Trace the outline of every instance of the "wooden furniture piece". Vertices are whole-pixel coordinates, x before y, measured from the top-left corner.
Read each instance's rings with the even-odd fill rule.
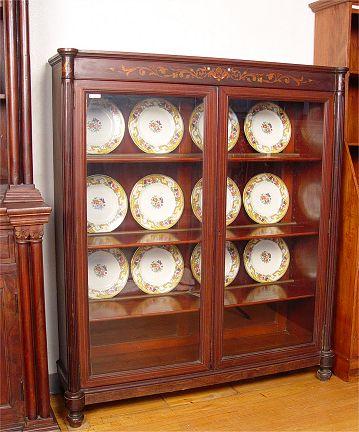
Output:
[[[53,69],[54,150],[60,354],[58,365],[71,426],[81,426],[85,405],[101,402],[185,389],[319,365],[318,376],[322,381],[330,378],[333,356],[331,345],[332,311],[335,278],[344,80],[345,69],[206,58],[108,52],[86,52],[73,49],[61,49],[49,61]],[[152,173],[170,175],[180,186],[184,195],[184,211],[178,222],[170,229],[155,231],[143,230],[129,211],[121,225],[110,233],[87,234],[86,176],[104,173],[119,182],[129,198],[135,182]],[[177,245],[184,260],[184,275],[175,289],[165,295],[146,295],[135,285],[131,274],[124,289],[112,299],[88,300],[88,254],[115,248],[122,250],[129,263],[137,247]],[[233,179],[241,193],[250,177],[263,172],[275,174],[283,179],[289,191],[290,203],[285,217],[278,223],[266,225],[254,224],[243,208],[230,226],[225,227],[226,177]],[[177,108],[184,122],[184,133],[180,145],[168,154],[146,154],[133,143],[128,128],[129,113],[139,101],[152,97],[166,99]],[[249,144],[243,132],[246,113],[258,101],[270,101],[280,105],[289,116],[292,128],[291,139],[283,152],[276,154],[259,154]],[[283,277],[276,282],[255,283],[245,271],[242,252],[250,239],[285,239],[291,254],[290,265]],[[121,144],[109,154],[86,155],[86,137],[89,130],[101,130],[102,122],[95,117],[87,118],[87,107],[93,99],[110,101],[122,111],[126,128]],[[224,286],[225,241],[231,241],[240,253],[240,269],[232,284]],[[191,112],[204,102],[204,152],[192,142],[189,132]],[[227,151],[227,121],[230,106],[240,121],[240,137],[233,149]],[[191,193],[199,178],[203,178],[203,213],[201,224],[191,210]],[[201,284],[191,275],[190,255],[199,242],[202,249]],[[95,207],[105,205],[106,201],[96,200],[87,204]],[[100,267],[98,276],[108,269]]]
[[[309,5],[315,14],[315,42],[314,63],[319,65],[332,66],[347,66],[349,70],[346,75],[345,82],[345,114],[342,181],[342,194],[340,210],[337,289],[335,307],[334,344],[335,355],[334,373],[346,381],[359,376],[359,370],[359,322],[358,318],[359,308],[359,296],[358,292],[359,278],[359,189],[358,185],[359,177],[359,137],[358,130],[359,108],[358,90],[359,82],[359,1],[318,1]],[[338,31],[333,33],[330,29],[339,27]]]
[[[1,155],[0,201],[0,403],[0,431],[40,430],[44,431],[59,430],[50,409],[47,357],[42,258],[42,249],[43,227],[47,223],[51,208],[44,203],[40,193],[33,185],[32,166],[30,75],[28,30],[28,5],[26,1],[0,1],[0,119]]]

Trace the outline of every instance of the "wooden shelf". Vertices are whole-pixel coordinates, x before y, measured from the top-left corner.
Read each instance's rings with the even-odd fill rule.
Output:
[[[199,312],[200,302],[200,298],[199,289],[191,291],[173,291],[164,295],[151,295],[141,294],[136,296],[120,297],[102,300],[89,300],[89,318],[90,322],[99,322],[113,320],[140,318],[165,315]],[[226,288],[225,293],[224,302],[225,308],[229,308],[259,304],[289,301],[312,297],[315,295],[315,282],[308,280],[294,281],[296,280],[288,280],[275,283],[261,284],[256,283],[242,286],[230,286]]]
[[[313,297],[315,294],[315,282],[311,281],[297,281],[291,280],[289,281],[278,281],[277,283],[259,284],[253,284],[245,286],[240,286],[234,287],[230,286],[226,288],[224,301],[225,305],[225,308],[229,308],[252,305],[295,300]]]
[[[359,142],[351,142],[347,143],[348,146],[352,146],[355,147],[359,146]]]
[[[322,160],[321,156],[308,154],[292,153],[265,154],[260,153],[228,153],[228,161],[231,162],[281,162],[285,161],[290,162],[308,162],[313,161],[313,162]]]
[[[96,155],[87,155],[87,162],[90,163],[180,163],[201,162],[203,159],[203,154],[199,153],[187,154],[172,153],[168,154],[163,154],[159,155],[157,154],[137,153],[135,154],[118,154]]]
[[[88,249],[103,249],[121,247],[123,248],[145,246],[151,246],[163,244],[189,244],[201,242],[202,232],[201,228],[194,228],[190,229],[171,229],[163,231],[151,231],[145,230],[122,232],[116,232],[97,234],[88,234]]]
[[[161,155],[148,154],[144,153],[138,153],[134,154],[118,154],[96,155],[87,155],[87,162],[90,163],[182,163],[203,162],[203,154],[199,153],[185,154],[173,153]],[[292,153],[269,154],[253,153],[228,153],[228,162],[280,162],[284,161],[293,162],[300,162],[321,161],[321,156],[308,154]]]
[[[201,242],[202,238],[202,228],[192,228],[190,229],[171,229],[163,231],[149,231],[145,230],[122,232],[114,232],[88,235],[88,249],[93,250],[98,249],[139,247],[142,246],[153,246],[163,244],[195,244]],[[254,224],[242,226],[228,226],[226,232],[226,239],[233,241],[247,240],[252,238],[289,237],[309,236],[318,235],[318,228],[316,225],[291,223],[279,223],[271,225],[266,225]]]
[[[89,300],[89,318],[90,322],[136,318],[174,314],[197,312],[199,311],[200,299],[198,292],[178,292],[174,291],[165,295],[141,295],[124,298],[117,297],[112,299],[102,300]]]
[[[290,333],[283,330],[266,334],[252,335],[245,337],[231,337],[231,334],[227,335],[225,331],[224,335],[223,350],[225,360],[227,356],[226,353],[232,353],[228,357],[235,355],[243,355],[254,352],[271,349],[282,348],[288,346],[303,345],[301,344],[310,343],[312,336],[312,332],[308,331],[301,334]]]
[[[96,346],[91,346],[90,352],[92,372],[95,374],[100,374],[137,369],[141,368],[156,367],[160,365],[166,365],[196,362],[199,360],[199,340],[198,336],[190,336],[184,337],[174,336],[156,340],[152,340],[129,345],[128,343],[122,343],[110,345]]]
[[[229,226],[226,230],[226,240],[234,241],[243,240],[247,240],[255,238],[285,237],[292,237],[307,236],[318,235],[319,231],[318,226],[309,224],[285,223],[276,223],[278,224],[266,225],[255,224],[244,226]]]

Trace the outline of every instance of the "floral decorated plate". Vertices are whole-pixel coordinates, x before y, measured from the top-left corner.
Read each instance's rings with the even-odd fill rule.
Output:
[[[167,296],[163,295],[158,297],[149,297],[145,298],[140,302],[138,302],[136,307],[132,311],[132,315],[148,315],[162,313],[169,313],[181,310],[181,305],[177,299],[173,296]]]
[[[107,249],[109,250],[89,251],[88,256],[88,294],[90,299],[98,299],[111,298],[117,295],[125,286],[127,282],[129,274],[129,266],[126,257],[120,249]]]
[[[204,124],[204,104],[202,103],[194,109],[191,115],[189,129],[191,137],[194,143],[203,151]],[[236,115],[233,110],[229,107],[228,120],[228,151],[232,149],[235,145],[239,137],[240,131],[240,127],[238,119]]]
[[[184,206],[184,199],[182,190],[175,180],[167,176],[159,174],[153,174],[145,177],[138,181],[133,188],[130,197],[130,206],[133,217],[142,227],[151,230],[161,230],[170,228],[179,220],[182,214]]]
[[[286,292],[281,285],[276,284],[274,285],[266,285],[258,286],[252,289],[247,296],[246,299],[249,302],[254,302],[274,300],[278,300],[287,298]]]
[[[226,225],[230,224],[235,220],[239,213],[241,206],[241,195],[239,190],[237,186],[233,180],[227,177],[227,185],[226,208]],[[192,192],[191,197],[191,205],[194,213],[198,220],[202,222],[202,203],[203,199],[202,186],[202,178],[196,184]]]
[[[228,286],[236,277],[240,267],[240,259],[238,251],[235,245],[231,241],[226,241],[225,260],[225,286]],[[190,264],[191,262],[191,268],[193,275],[198,282],[201,283],[201,244],[197,244],[193,251],[191,255]]]
[[[261,153],[278,153],[284,150],[291,138],[291,123],[285,111],[277,105],[270,102],[260,102],[251,108],[246,117],[244,124],[244,131],[249,144],[256,150]]]
[[[87,154],[107,154],[114,150],[121,142],[123,138],[125,130],[125,124],[123,116],[118,107],[111,101],[105,98],[98,99],[89,99],[89,103],[87,108],[86,121],[86,136]]]
[[[246,211],[250,218],[256,222],[262,224],[276,223],[284,217],[288,209],[289,203],[289,194],[285,183],[278,177],[273,174],[267,173],[263,173],[252,177],[246,185],[243,192],[243,203]]]
[[[135,106],[130,114],[128,125],[130,134],[135,144],[143,151],[147,153],[160,154],[169,153],[176,149],[182,139],[184,131],[184,127],[182,118],[176,107],[169,102],[163,99],[150,98],[142,101]]]
[[[179,250],[176,246],[155,246],[141,247],[136,250],[131,261],[131,271],[134,282],[143,292],[150,294],[162,294],[167,293],[174,289],[179,283],[182,277],[184,270],[184,264],[182,256]]]
[[[105,175],[93,175],[87,177],[87,231],[91,233],[108,232],[112,231],[122,223],[126,215],[128,207],[128,202],[126,194],[122,186],[117,181],[110,177]]]
[[[279,280],[284,275],[288,268],[290,260],[290,254],[287,245],[283,239],[277,238],[273,238],[271,239],[254,239],[248,242],[244,251],[244,264],[247,272],[251,278],[258,282],[273,282]]]

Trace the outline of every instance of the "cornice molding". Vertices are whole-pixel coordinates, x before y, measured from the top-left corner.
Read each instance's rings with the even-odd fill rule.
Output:
[[[21,185],[17,186],[11,186],[6,192],[1,207],[5,209],[8,220],[13,227],[17,229],[18,227],[43,225],[48,223],[49,217],[51,213],[51,208],[44,201],[39,191],[32,185]]]
[[[320,0],[309,4],[310,9],[315,13],[322,10],[344,3],[348,3],[359,4],[359,2],[355,1],[347,0]]]

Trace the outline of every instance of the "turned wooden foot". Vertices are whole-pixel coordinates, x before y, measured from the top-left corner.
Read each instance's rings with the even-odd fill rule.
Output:
[[[332,374],[331,368],[333,367],[334,354],[332,350],[322,350],[321,352],[320,367],[317,372],[317,378],[321,381],[327,381],[331,378]]]
[[[67,420],[70,426],[74,428],[76,428],[81,426],[84,419],[84,415],[82,411],[69,411],[69,412],[67,416]]]
[[[332,373],[331,369],[327,368],[319,368],[316,375],[317,375],[317,378],[321,381],[327,381],[331,378],[332,374]]]
[[[81,392],[73,393],[66,391],[64,395],[65,404],[68,409],[67,421],[71,427],[76,428],[81,426],[84,419],[83,409],[85,405],[84,402],[84,394]]]

